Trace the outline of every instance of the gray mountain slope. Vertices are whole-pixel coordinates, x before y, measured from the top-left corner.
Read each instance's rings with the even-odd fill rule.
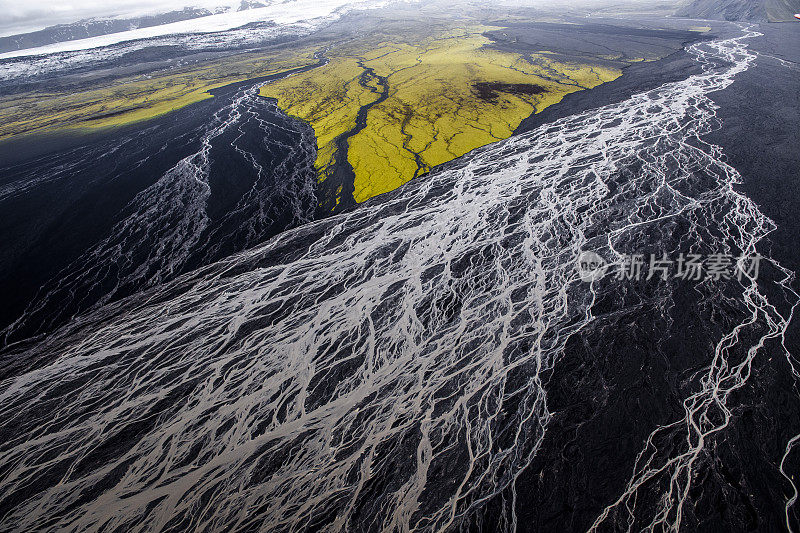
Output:
[[[757,22],[776,22],[795,21],[794,14],[800,12],[800,0],[694,0],[677,12],[678,16],[703,19]]]

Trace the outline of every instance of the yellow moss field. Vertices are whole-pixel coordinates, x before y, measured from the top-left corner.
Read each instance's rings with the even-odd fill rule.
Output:
[[[211,97],[210,90],[232,83],[274,74],[315,63],[312,52],[307,51],[290,58],[256,58],[248,57],[177,71],[168,71],[152,76],[136,76],[111,82],[102,87],[69,94],[59,93],[38,93],[0,99],[0,139],[19,134],[58,128],[97,129],[128,124],[155,117]]]
[[[335,139],[353,128],[359,108],[378,99],[381,88],[374,76],[358,82],[367,69],[386,79],[389,88],[386,100],[369,108],[365,129],[349,139],[348,159],[355,172],[355,201],[360,202],[396,188],[433,167],[458,157],[478,147],[509,137],[523,119],[559,101],[567,94],[616,79],[622,70],[594,65],[559,62],[545,53],[526,57],[489,48],[490,40],[481,34],[494,27],[475,26],[465,30],[449,31],[415,40],[380,35],[384,39],[359,48],[351,47],[337,50],[327,66],[269,84],[262,88],[262,95],[277,98],[279,107],[311,124],[317,134],[318,152],[317,165],[321,179],[325,179],[336,149]],[[480,82],[535,85],[545,89],[541,94],[513,94],[501,91],[491,99],[480,98],[474,86]]]
[[[324,66],[313,70],[293,75],[266,85],[261,90],[261,96],[276,98],[279,106],[290,114],[301,118],[313,126],[317,140],[318,148],[316,166],[322,177],[329,170],[335,154],[335,138],[354,127],[357,113],[361,106],[377,99],[376,88],[364,87],[360,85],[358,80],[364,70],[358,63],[358,57],[337,57]]]

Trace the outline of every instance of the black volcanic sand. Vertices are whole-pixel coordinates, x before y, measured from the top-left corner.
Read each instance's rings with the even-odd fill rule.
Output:
[[[709,136],[709,140],[721,146],[730,164],[741,173],[743,182],[738,189],[756,202],[761,210],[775,222],[777,229],[772,233],[767,252],[796,274],[800,271],[800,129],[800,23],[761,24],[759,30],[765,36],[751,40],[751,48],[760,54],[753,68],[737,76],[735,83],[728,89],[711,96],[719,106],[718,115],[723,121],[722,129]],[[800,431],[800,413],[795,409],[797,393],[791,370],[776,347],[772,365],[767,364],[767,355],[758,360],[753,382],[733,399],[745,404],[731,434],[722,449],[728,456],[741,458],[749,480],[743,487],[759,516],[758,529],[763,530],[786,530],[782,506],[791,493],[791,485],[776,473],[785,443]],[[796,357],[800,352],[800,326],[796,313],[784,344]],[[800,480],[800,454],[796,449],[786,461],[786,471]],[[800,510],[796,504],[789,515],[793,530],[800,528]],[[800,292],[800,284],[796,278],[792,287]],[[762,398],[761,402],[752,405],[752,397]]]
[[[743,176],[742,191],[759,204],[761,210],[777,224],[777,230],[772,234],[773,252],[787,267],[800,272],[800,151],[800,21],[796,23],[762,24],[758,29],[765,36],[751,40],[751,48],[760,54],[753,68],[737,76],[736,81],[728,90],[711,95],[720,108],[717,115],[723,120],[723,129],[709,136],[709,140],[722,146],[731,163]]]
[[[569,94],[560,102],[532,115],[521,122],[516,131],[520,133],[532,130],[541,125],[568,116],[624,100],[635,94],[659,87],[665,83],[682,80],[702,70],[696,61],[685,51],[685,47],[695,42],[714,38],[724,27],[715,28],[714,32],[703,34],[685,29],[697,25],[698,21],[678,21],[640,17],[626,22],[635,26],[615,26],[613,21],[602,21],[572,29],[584,38],[562,37],[561,46],[572,51],[575,58],[590,53],[591,49],[586,47],[586,40],[605,48],[609,54],[617,54],[629,59],[639,57],[646,53],[659,52],[665,56],[659,60],[633,63],[623,69],[623,75],[615,80],[590,89]],[[501,41],[495,40],[495,46],[535,49],[539,42],[528,43],[517,29],[518,25],[525,32],[530,28],[553,33],[552,29],[543,28],[542,24],[513,25]],[[572,25],[549,25],[561,27],[559,34],[568,35],[567,29],[576,27]],[[499,39],[498,32],[489,32],[488,37]],[[675,29],[655,29],[666,25],[674,26]]]
[[[676,286],[673,310],[647,308],[621,315],[593,333],[571,338],[565,355],[548,380],[548,409],[554,415],[541,450],[517,483],[519,531],[586,531],[599,514],[622,493],[647,436],[656,427],[683,417],[681,401],[685,394],[685,380],[709,363],[695,354],[713,349],[708,340],[721,334],[693,308],[691,290]],[[770,341],[755,360],[749,381],[727,400],[734,413],[729,426],[711,439],[697,466],[682,523],[685,531],[785,531],[784,504],[793,491],[778,469],[788,441],[800,431],[800,413],[795,382],[778,339]],[[750,40],[750,48],[762,54],[749,71],[738,75],[732,87],[712,95],[724,126],[706,139],[721,146],[731,165],[742,173],[743,183],[739,186],[778,226],[763,249],[795,273],[800,267],[800,123],[800,24],[771,24],[760,27],[766,37]],[[575,93],[525,122],[519,129],[523,132],[557,118],[597,107],[672,79],[679,79],[696,70],[683,52],[658,62],[632,66],[621,79],[586,92]],[[800,350],[800,329],[795,318],[783,343],[795,355]],[[800,479],[800,452],[796,451],[786,461],[786,471]],[[769,293],[781,273],[761,271],[762,287]],[[738,35],[739,30],[728,24],[714,24],[714,33],[723,36]],[[598,302],[594,309],[599,316],[618,305],[614,302]],[[497,507],[489,503],[484,520],[490,524]],[[797,507],[789,515],[794,530],[800,526]]]
[[[673,21],[657,20],[654,27],[625,24],[621,24],[617,21],[602,21],[582,19],[575,19],[573,23],[566,24],[537,22],[526,23],[497,21],[490,24],[505,26],[501,29],[486,32],[486,36],[493,40],[496,48],[507,51],[536,53],[544,50],[553,53],[554,58],[560,56],[578,61],[582,59],[596,61],[598,56],[603,55],[623,61],[637,61],[644,57],[663,56],[682,47],[683,44],[702,38],[703,34],[686,29],[676,28],[664,28],[665,22],[672,25]]]
[[[41,285],[105,237],[116,224],[127,216],[126,207],[136,195],[154,183],[180,160],[198,151],[210,117],[227,104],[238,90],[276,77],[271,76],[228,85],[211,91],[215,98],[205,100],[156,118],[128,126],[85,134],[67,133],[29,135],[0,142],[0,186],[33,183],[44,177],[49,181],[0,201],[0,225],[4,228],[0,249],[0,289],[4,304],[0,310],[0,330],[20,316]],[[228,155],[216,148],[213,154],[215,165],[210,177],[211,196],[208,201],[208,213],[212,220],[221,220],[253,185],[254,176],[242,169],[229,145],[238,130],[217,139],[217,144],[229,146]],[[261,110],[263,118],[281,127],[275,129],[275,136],[284,143],[299,143],[299,138],[287,139],[285,131],[291,131],[297,122],[276,110]],[[263,240],[287,228],[289,213],[275,218],[275,226],[264,230]],[[266,159],[259,162],[267,170],[271,164],[268,153],[260,151]],[[263,132],[252,131],[253,142],[263,142]],[[233,254],[242,248],[226,246],[221,249]],[[195,258],[190,266],[196,267],[205,262]],[[61,173],[66,166],[68,175],[62,178]],[[91,304],[95,298],[89,297],[86,303]]]

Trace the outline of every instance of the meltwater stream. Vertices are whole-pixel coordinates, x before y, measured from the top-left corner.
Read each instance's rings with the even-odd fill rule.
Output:
[[[629,457],[630,480],[598,510],[591,529],[677,530],[686,518],[691,486],[707,445],[729,425],[731,394],[746,383],[752,361],[768,349],[793,363],[782,339],[798,298],[789,286],[794,275],[766,256],[759,277],[678,281],[580,280],[574,265],[582,250],[593,250],[615,263],[628,253],[727,253],[751,256],[775,226],[752,202],[733,188],[741,178],[701,136],[720,126],[709,93],[729,86],[754,60],[746,41],[757,34],[749,30],[742,37],[697,44],[691,49],[705,72],[589,113],[569,117],[477,152],[455,164],[348,213],[283,233],[264,245],[80,317],[39,344],[19,349],[14,357],[28,361],[31,369],[0,384],[0,525],[3,530],[101,531],[380,531],[439,531],[473,527],[510,531],[519,528],[517,483],[548,437],[548,379],[569,356],[568,338],[607,332],[618,318],[653,305],[666,325],[682,314],[708,318],[690,353],[696,368],[680,389],[683,414],[666,424],[654,424],[637,457]],[[480,518],[489,503],[497,510],[490,525]]]

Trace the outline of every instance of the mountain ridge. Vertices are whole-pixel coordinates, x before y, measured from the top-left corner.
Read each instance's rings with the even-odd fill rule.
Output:
[[[681,17],[704,19],[755,22],[783,22],[794,21],[794,13],[800,13],[800,0],[694,0],[679,10],[676,14]]]

